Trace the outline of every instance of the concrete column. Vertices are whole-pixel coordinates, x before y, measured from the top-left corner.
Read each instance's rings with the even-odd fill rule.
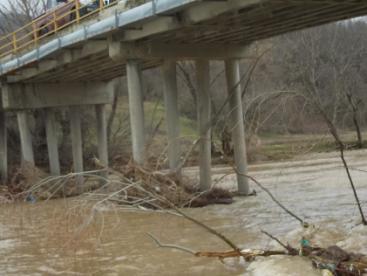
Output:
[[[2,184],[5,184],[7,180],[8,174],[8,168],[7,143],[7,138],[6,121],[6,117],[5,112],[1,111],[0,112],[0,175]]]
[[[243,176],[247,174],[247,157],[246,150],[245,133],[243,119],[243,110],[242,106],[240,78],[239,61],[237,60],[227,60],[225,64],[226,68],[226,74],[228,90],[229,98],[229,105],[231,114],[230,119],[230,126],[232,130],[232,138],[234,146],[234,155],[236,167],[238,172],[237,176],[238,186],[238,191],[240,194],[247,195],[249,194],[249,186],[247,177]]]
[[[32,142],[32,137],[29,125],[27,112],[25,111],[18,111],[17,114],[18,125],[20,136],[21,146],[22,160],[22,164],[23,166],[25,161],[26,162],[30,165],[34,166],[35,165],[33,149]]]
[[[69,108],[70,120],[70,125],[72,145],[73,164],[75,173],[83,172],[84,168],[83,167],[83,152],[82,143],[81,120],[81,107],[79,106],[73,106]],[[77,184],[82,186],[83,182],[83,177],[81,177],[83,176],[77,177]]]
[[[132,141],[133,153],[133,158],[136,163],[141,165],[144,163],[145,147],[145,133],[144,118],[143,95],[143,89],[140,66],[138,61],[134,60],[127,60],[127,74],[128,90],[129,100],[130,120]]]
[[[106,110],[105,105],[96,105],[95,107],[96,111],[97,127],[97,133],[98,151],[98,155],[99,159],[103,166],[108,166],[108,150],[107,131],[107,127]]]
[[[58,148],[57,129],[57,128],[54,110],[50,109],[46,109],[45,112],[45,119],[46,135],[47,139],[48,155],[49,159],[50,173],[55,176],[59,176],[61,172],[60,171],[60,165]]]
[[[169,168],[173,171],[177,169],[179,165],[180,159],[180,144],[179,137],[180,133],[179,124],[179,115],[177,95],[176,61],[165,61],[162,67],[162,71],[164,86],[164,92],[166,123],[168,138],[168,152]]]
[[[197,74],[197,105],[199,133],[200,137],[199,154],[200,178],[200,189],[204,191],[210,189],[212,185],[211,172],[211,117],[210,84],[210,70],[209,61],[205,60],[199,60],[196,62]]]

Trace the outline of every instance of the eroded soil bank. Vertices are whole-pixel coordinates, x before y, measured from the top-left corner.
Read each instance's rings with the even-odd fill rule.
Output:
[[[196,251],[216,251],[229,249],[221,241],[185,219],[173,215],[150,212],[130,212],[114,206],[106,206],[91,210],[92,203],[75,198],[64,200],[56,200],[34,204],[20,203],[1,206],[0,212],[0,274],[7,275],[263,275],[320,275],[319,271],[313,270],[310,262],[299,257],[292,258],[280,257],[261,259],[249,265],[236,259],[226,260],[224,264],[215,259],[197,258],[187,254],[168,249],[159,249],[145,233],[152,233],[164,243],[173,243],[190,248]],[[297,223],[274,204],[265,193],[252,186],[258,192],[256,197],[237,198],[233,205],[215,205],[197,209],[185,209],[185,212],[224,233],[243,248],[265,249],[277,247],[272,241],[259,232],[265,230],[279,237],[282,241],[297,244],[302,235],[307,235],[315,245],[326,246],[335,244],[347,250],[367,254],[367,229],[359,224],[358,212],[344,171],[337,154],[312,155],[290,162],[281,162],[257,165],[250,168],[250,174],[260,181],[268,188],[290,209],[316,226],[305,233]],[[354,151],[346,153],[348,158],[364,208],[367,209],[367,173],[360,170],[367,170],[367,151]],[[235,187],[235,175],[229,175],[221,180],[217,185],[231,189]],[[215,168],[214,178],[219,179],[229,172],[229,168]],[[186,174],[195,177],[196,169],[186,169]]]

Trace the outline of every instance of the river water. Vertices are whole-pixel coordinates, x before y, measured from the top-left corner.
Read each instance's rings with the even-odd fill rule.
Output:
[[[260,259],[249,265],[238,259],[229,259],[222,263],[216,259],[200,258],[175,250],[158,248],[146,233],[151,233],[162,242],[171,243],[190,248],[196,251],[214,251],[229,250],[223,242],[192,223],[180,217],[169,214],[150,212],[134,212],[118,209],[112,206],[92,208],[90,203],[77,198],[64,200],[56,200],[34,204],[22,203],[0,206],[0,275],[7,275],[257,275],[261,276],[274,275],[321,275],[319,271],[314,270],[308,261],[299,257],[276,257]],[[258,196],[246,198],[237,198],[233,205],[215,205],[197,209],[186,209],[185,212],[222,232],[242,248],[263,249],[274,249],[277,245],[260,232],[264,229],[284,241],[296,245],[303,234],[308,236],[315,245],[326,246],[336,244],[347,250],[367,254],[367,231],[359,222],[359,214],[344,171],[336,154],[315,154],[290,162],[279,162],[250,166],[250,174],[270,189],[280,201],[300,216],[315,225],[305,233],[297,222],[286,214],[273,203],[266,194],[254,186]],[[347,155],[361,200],[367,213],[367,173],[359,170],[367,170],[367,151],[353,151]],[[223,167],[214,169],[214,179],[221,179],[217,185],[231,189],[235,188],[235,175],[220,178],[231,171]],[[197,174],[196,168],[188,168],[185,173],[194,178]]]

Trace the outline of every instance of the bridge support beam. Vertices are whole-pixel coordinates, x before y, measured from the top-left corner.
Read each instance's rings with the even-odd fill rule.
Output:
[[[5,184],[7,180],[8,174],[8,167],[7,142],[7,136],[6,121],[6,117],[5,112],[1,111],[0,112],[0,176],[2,184],[6,185]]]
[[[32,166],[34,166],[35,165],[33,148],[32,143],[32,136],[28,120],[28,116],[27,111],[18,111],[17,114],[18,125],[20,136],[21,147],[22,159],[22,166],[28,164]]]
[[[77,82],[55,83],[14,84],[7,84],[2,87],[2,105],[5,110],[12,110],[33,109],[57,107],[103,104],[107,104],[112,103],[113,99],[114,81],[106,82],[97,81],[95,82]]]
[[[239,194],[248,195],[249,193],[249,186],[247,177],[243,176],[247,174],[247,158],[245,136],[244,126],[243,119],[243,111],[242,104],[240,79],[239,60],[227,60],[225,63],[226,70],[226,74],[229,98],[230,116],[230,120],[231,124],[230,127],[232,130],[232,138],[234,146],[234,155],[237,172],[238,190]]]
[[[108,146],[107,131],[107,127],[106,110],[105,105],[96,105],[95,108],[96,112],[97,126],[97,134],[98,152],[99,162],[100,160],[102,166],[107,167],[108,167]],[[108,173],[104,173],[103,176],[106,177]]]
[[[80,106],[71,106],[73,107],[69,107],[70,123],[70,124],[72,147],[73,162],[74,172],[77,173],[83,172],[83,154],[82,141],[81,122],[81,118],[80,114],[81,110]],[[79,176],[75,178],[79,187],[80,191],[82,190],[82,185],[84,180],[83,176]]]
[[[138,60],[127,60],[126,67],[127,65],[127,76],[128,88],[129,102],[130,120],[132,141],[133,155],[134,162],[140,165],[144,164],[145,146],[145,134],[144,117],[143,94],[143,87],[140,66]]]
[[[196,60],[197,78],[197,104],[198,122],[200,139],[199,152],[200,180],[200,189],[203,191],[208,190],[212,187],[211,170],[211,112],[210,89],[210,68],[208,60]]]
[[[177,88],[176,65],[176,61],[166,60],[161,68],[164,82],[164,95],[166,118],[166,123],[168,138],[168,153],[169,167],[172,171],[176,171],[178,168],[180,160],[180,144],[179,137],[180,133],[179,124],[179,113],[177,95]],[[181,172],[176,172],[179,174]]]
[[[45,117],[46,135],[48,151],[49,163],[50,169],[50,173],[55,176],[59,176],[61,172],[60,169],[60,165],[58,148],[57,129],[55,115],[54,111],[51,109],[46,109],[45,112]]]

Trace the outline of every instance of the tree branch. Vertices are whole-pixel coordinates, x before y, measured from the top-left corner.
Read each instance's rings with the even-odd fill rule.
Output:
[[[233,168],[237,174],[248,178],[251,180],[266,193],[267,193],[272,200],[282,209],[288,214],[297,220],[301,223],[303,227],[307,228],[309,227],[309,223],[308,223],[302,219],[297,215],[291,211],[286,207],[278,200],[275,197],[270,191],[270,190],[265,187],[258,181],[254,178],[248,175],[240,173],[237,169],[233,167]]]
[[[194,251],[188,248],[172,244],[165,244],[160,242],[155,236],[150,233],[146,233],[157,245],[158,247],[163,248],[167,248],[174,249],[191,254],[192,255],[196,256],[197,252]]]

